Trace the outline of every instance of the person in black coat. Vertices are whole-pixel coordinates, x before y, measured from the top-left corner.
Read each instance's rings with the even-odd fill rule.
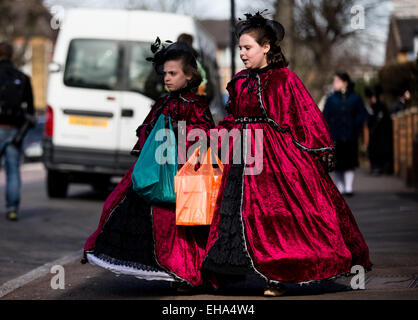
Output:
[[[390,113],[387,107],[380,99],[381,88],[378,85],[373,88],[366,90],[366,95],[370,101],[370,106],[372,110],[372,114],[369,119],[368,124],[370,136],[368,148],[367,150],[370,163],[371,174],[376,175],[384,173],[391,173],[392,169],[392,154],[393,146],[392,123]]]
[[[358,139],[360,130],[364,129],[364,145],[367,146],[368,142],[368,132],[367,123],[369,115],[360,96],[354,92],[354,85],[346,72],[338,72],[334,74],[333,85],[334,92],[327,98],[324,108],[323,113],[329,127],[332,138],[335,142],[336,146],[336,157],[335,178],[337,187],[341,193],[349,196],[353,195],[354,169],[359,166],[358,157]]]
[[[410,91],[407,89],[405,90],[399,89],[398,99],[393,103],[390,109],[390,113],[396,113],[400,111],[404,111],[407,108],[410,101],[411,97]],[[402,88],[404,88],[407,86],[403,85]]]

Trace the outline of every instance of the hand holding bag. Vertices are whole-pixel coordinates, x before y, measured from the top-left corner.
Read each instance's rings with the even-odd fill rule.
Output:
[[[149,135],[144,145],[132,172],[132,186],[135,192],[151,204],[166,203],[175,203],[174,180],[178,167],[177,150],[177,146],[175,137],[169,116],[169,131],[165,127],[165,116],[161,114]],[[164,136],[168,138],[164,141]]]

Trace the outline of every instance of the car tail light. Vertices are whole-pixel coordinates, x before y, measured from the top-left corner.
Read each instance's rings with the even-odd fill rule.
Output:
[[[51,137],[52,139],[53,133],[54,124],[53,119],[53,111],[52,107],[48,105],[47,108],[46,116],[45,121],[45,132],[44,130],[45,137]]]

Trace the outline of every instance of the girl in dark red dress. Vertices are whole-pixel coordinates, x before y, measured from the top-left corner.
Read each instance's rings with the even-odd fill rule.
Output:
[[[239,37],[240,56],[247,69],[237,73],[227,87],[229,93],[228,114],[216,129],[225,129],[223,136],[218,130],[219,138],[211,137],[211,142],[222,146],[218,139],[223,138],[238,143],[237,137],[230,134],[233,129],[241,133],[242,150],[241,163],[232,159],[236,153],[233,143],[229,145],[229,163],[225,163],[223,177],[207,245],[207,253],[203,265],[204,275],[215,287],[240,275],[257,274],[266,281],[265,295],[276,296],[286,292],[286,283],[305,283],[332,278],[338,275],[349,273],[353,265],[360,265],[367,269],[371,267],[368,248],[349,208],[325,169],[333,165],[334,144],[323,116],[297,75],[285,67],[287,63],[280,49],[280,42],[284,36],[284,29],[278,22],[266,19],[258,13],[240,22],[236,32]],[[255,165],[249,165],[249,156],[255,158]]]
[[[175,204],[150,205],[132,189],[132,166],[105,202],[98,228],[87,240],[84,247],[84,261],[107,269],[119,274],[133,275],[141,279],[175,281],[179,288],[199,286],[202,282],[200,271],[205,252],[208,230],[203,227],[193,228],[176,225]],[[138,142],[132,152],[139,155],[146,139],[161,113],[172,118],[174,132],[178,121],[186,121],[186,134],[193,129],[207,130],[215,126],[207,103],[192,90],[200,84],[201,80],[193,54],[186,44],[178,42],[165,47],[156,53],[153,60],[155,68],[164,74],[164,82],[170,93],[156,101],[144,122],[137,130]],[[190,146],[192,142],[187,142],[186,149]],[[158,42],[153,48],[158,50]],[[179,164],[185,161],[179,159]]]

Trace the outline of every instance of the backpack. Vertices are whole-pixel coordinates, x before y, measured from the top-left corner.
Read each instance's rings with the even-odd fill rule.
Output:
[[[26,80],[22,73],[12,68],[9,68],[0,73],[0,116],[3,120],[11,123],[15,123],[22,122],[24,119],[25,110],[22,108],[22,104],[24,93],[25,82]]]

